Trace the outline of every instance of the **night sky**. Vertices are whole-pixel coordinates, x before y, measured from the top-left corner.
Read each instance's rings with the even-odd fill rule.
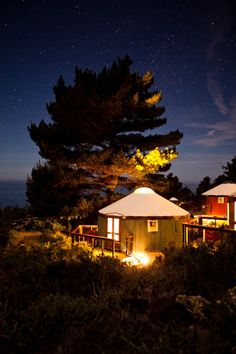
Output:
[[[105,65],[109,65],[120,56],[130,55],[134,62],[131,69],[142,74],[149,70],[154,72],[155,86],[163,92],[163,99],[161,103],[166,109],[167,124],[158,131],[164,133],[177,129],[185,134],[178,148],[180,155],[172,164],[170,171],[185,184],[198,183],[206,176],[214,178],[223,172],[222,167],[236,155],[236,8],[235,1],[155,0],[138,1],[92,0],[73,1],[51,0],[2,0],[0,7],[0,78],[0,180],[24,180],[40,158],[37,147],[30,138],[27,129],[31,122],[38,123],[41,119],[50,122],[46,109],[46,103],[53,100],[52,88],[62,73],[68,85],[73,81],[75,66],[100,71]]]

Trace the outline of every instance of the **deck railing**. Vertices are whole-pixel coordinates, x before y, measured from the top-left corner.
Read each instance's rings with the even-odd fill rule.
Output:
[[[183,245],[185,246],[190,244],[194,242],[203,242],[203,243],[228,240],[232,241],[236,241],[236,230],[222,227],[214,227],[194,224],[188,223],[183,223]]]
[[[115,254],[115,252],[124,252],[128,257],[128,255],[132,255],[133,247],[133,241],[134,237],[129,235],[126,239],[126,244],[121,243],[120,241],[116,241],[115,239],[111,239],[105,236],[89,233],[91,234],[85,233],[81,233],[75,230],[78,230],[76,229],[71,232],[72,240],[73,243],[77,241],[85,241],[91,244],[93,250],[96,246],[96,248],[100,248],[102,251],[102,255],[104,252],[104,250],[111,250],[113,258]]]
[[[72,237],[72,242],[73,242],[85,241],[91,244],[93,250],[96,246],[97,247],[101,248],[103,254],[105,249],[111,249],[112,253],[112,257],[113,256],[115,255],[116,247],[118,244],[118,242],[113,239],[109,239],[106,237],[98,235],[82,233],[72,231],[71,233]]]
[[[79,241],[86,241],[90,243],[92,247],[92,250],[95,246],[96,247],[101,249],[103,254],[105,249],[107,250],[111,250],[112,252],[112,256],[114,256],[116,251],[120,252],[124,252],[127,256],[132,254],[133,250],[134,236],[128,236],[127,235],[125,244],[124,244],[119,241],[114,240],[116,239],[111,239],[106,236],[98,235],[97,233],[98,229],[98,225],[78,225],[75,229],[71,231],[72,242]]]

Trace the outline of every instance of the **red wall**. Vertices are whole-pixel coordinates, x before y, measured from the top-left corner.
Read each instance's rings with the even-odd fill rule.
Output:
[[[208,210],[207,214],[211,215],[220,216],[227,216],[227,207],[228,197],[224,197],[224,203],[218,203],[218,197],[213,196],[209,196],[208,198],[207,196],[207,206],[208,204],[207,210]]]

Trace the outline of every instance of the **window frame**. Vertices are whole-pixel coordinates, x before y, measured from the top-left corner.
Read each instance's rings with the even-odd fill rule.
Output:
[[[147,231],[150,232],[158,232],[159,230],[159,228],[158,219],[151,219],[147,220]]]

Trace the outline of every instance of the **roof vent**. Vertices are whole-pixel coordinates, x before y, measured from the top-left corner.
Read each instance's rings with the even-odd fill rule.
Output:
[[[156,193],[150,188],[146,187],[142,187],[137,189],[133,192],[136,194],[152,194]]]

